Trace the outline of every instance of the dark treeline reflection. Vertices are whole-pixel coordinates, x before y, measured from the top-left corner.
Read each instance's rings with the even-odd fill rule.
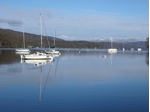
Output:
[[[149,65],[149,51],[146,56],[146,64]]]
[[[20,56],[15,54],[15,51],[13,50],[0,50],[0,64],[9,64],[14,63],[20,61]]]
[[[106,55],[108,59],[111,54],[110,54],[106,51],[108,50],[102,51],[90,51],[90,50],[88,51],[84,50],[86,51],[78,50],[74,51],[70,50],[61,50],[61,52],[60,50],[61,54],[60,58],[66,57],[64,58],[77,57],[89,57],[93,56],[91,57],[95,58],[93,57],[102,58],[103,55]],[[15,51],[13,50],[0,50],[0,64],[10,64],[18,62],[20,62],[20,55],[15,53]],[[145,62],[148,66],[149,64],[149,53],[143,52],[125,52],[119,51],[121,52],[117,51],[119,52],[115,54],[112,54],[114,58],[115,57],[117,58],[122,57],[122,59],[125,55],[126,58],[132,58],[134,59],[142,56],[145,55]],[[31,51],[34,52],[36,51]]]

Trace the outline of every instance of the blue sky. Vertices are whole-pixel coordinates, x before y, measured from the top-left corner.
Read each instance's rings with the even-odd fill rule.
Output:
[[[149,0],[29,0],[31,1],[23,0],[1,0],[0,9],[0,28],[9,29],[20,31],[24,28],[25,32],[33,33],[36,34],[40,34],[39,21],[39,13],[42,13],[43,18],[47,32],[48,36],[54,36],[54,27],[56,27],[57,37],[68,40],[106,40],[112,37],[117,40],[118,39],[128,39],[145,40],[149,35]],[[43,31],[43,35],[45,35],[44,33]]]

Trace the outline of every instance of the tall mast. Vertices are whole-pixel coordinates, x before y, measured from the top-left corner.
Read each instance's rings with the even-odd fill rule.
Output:
[[[25,50],[25,41],[24,32],[24,28],[23,31],[23,46]]]
[[[111,36],[110,41],[111,39],[111,49],[113,47],[113,43],[112,45],[113,40]]]
[[[40,12],[40,24],[41,36],[41,49],[42,47],[42,16]]]
[[[55,48],[55,43],[56,33],[56,29],[55,27],[55,33],[54,42],[54,46]]]

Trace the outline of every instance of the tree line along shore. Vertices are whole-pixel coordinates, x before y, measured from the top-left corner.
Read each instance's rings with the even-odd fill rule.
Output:
[[[54,43],[54,37],[47,36],[43,36],[43,48],[55,47],[62,48],[93,48],[102,49],[106,49],[110,48],[110,42],[106,42],[84,41],[67,41],[62,39],[56,38],[55,39],[55,46]],[[23,46],[23,33],[21,32],[15,31],[8,29],[0,29],[0,48],[22,48]],[[114,42],[112,46],[118,49],[122,49],[123,47],[128,50],[132,48],[137,49],[139,47],[140,47],[144,50],[146,50],[148,47],[149,41],[148,43],[149,39],[148,37],[147,40],[139,42],[127,42],[123,44],[122,42]],[[25,37],[25,44],[26,48],[32,48],[41,47],[40,40],[40,35],[37,35],[28,33],[24,33]]]

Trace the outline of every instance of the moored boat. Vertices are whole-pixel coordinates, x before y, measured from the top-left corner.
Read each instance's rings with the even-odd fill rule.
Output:
[[[14,50],[17,52],[30,52],[30,50],[28,49],[23,48],[19,48]]]
[[[25,47],[25,42],[24,29],[23,32],[23,48],[19,48],[15,49],[15,52],[30,52],[30,50],[26,48]]]
[[[35,52],[37,53],[25,55],[21,55],[21,58],[27,60],[38,60],[49,59],[53,59],[53,56],[50,54],[48,54],[40,52]],[[41,49],[42,47],[42,16],[40,13],[40,19],[41,33]]]
[[[49,54],[49,55],[45,53],[37,52],[33,54],[23,55],[21,55],[21,59],[28,60],[40,60],[49,59],[53,59],[53,56]]]
[[[108,49],[108,53],[117,53],[117,49],[115,47],[114,49],[112,43],[113,39],[111,37],[110,41],[111,39],[111,47],[112,48]]]

